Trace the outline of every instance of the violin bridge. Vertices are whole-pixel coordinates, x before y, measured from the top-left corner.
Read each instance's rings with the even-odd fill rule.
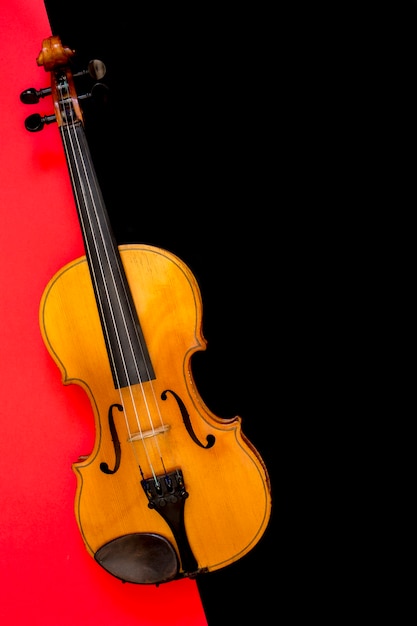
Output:
[[[162,426],[145,431],[134,433],[126,440],[130,443],[152,437],[166,432],[170,429],[170,425],[162,425]]]

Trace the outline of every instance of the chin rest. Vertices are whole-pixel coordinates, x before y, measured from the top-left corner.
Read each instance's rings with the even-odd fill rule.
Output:
[[[141,584],[157,584],[170,581],[178,577],[179,563],[177,554],[170,542],[160,535],[145,533],[133,533],[116,538],[103,546],[95,553],[95,560],[109,573],[125,582]]]

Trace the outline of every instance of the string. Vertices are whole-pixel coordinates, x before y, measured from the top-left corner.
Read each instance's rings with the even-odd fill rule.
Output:
[[[100,308],[103,330],[106,336],[109,355],[113,366],[128,435],[128,441],[131,445],[138,466],[143,478],[141,466],[134,441],[141,441],[155,484],[159,483],[148,449],[145,439],[152,437],[165,473],[165,468],[157,436],[169,429],[164,423],[158,401],[143,351],[143,347],[134,325],[136,336],[146,368],[153,401],[161,426],[155,428],[149,403],[143,383],[125,316],[125,311],[120,299],[120,284],[127,297],[125,284],[120,273],[120,267],[117,262],[118,278],[114,273],[109,254],[108,242],[112,240],[107,219],[104,220],[106,234],[103,230],[88,173],[87,166],[93,174],[92,178],[98,198],[101,198],[101,192],[97,185],[97,181],[87,145],[82,150],[77,129],[84,131],[76,117],[73,107],[67,105],[72,101],[68,83],[65,78],[64,90],[57,89],[61,96],[59,101],[62,118],[65,123],[60,129],[77,204],[81,227],[83,231],[86,250],[92,259],[92,254],[87,235],[86,225],[75,181],[79,180],[82,197],[85,201],[87,209],[85,213],[88,221],[99,266],[99,277],[97,277],[94,263],[90,263],[90,275],[96,289],[97,299]],[[138,430],[137,434],[131,431],[125,399],[120,382],[114,354],[111,345],[109,328],[108,328],[98,287],[100,276],[109,303],[110,297],[107,282],[109,275],[104,268],[96,235],[100,237],[110,273],[110,277],[117,297],[117,301],[133,360],[151,430],[143,431],[137,407],[132,385],[128,384],[128,394]],[[113,327],[122,360],[126,380],[129,380],[129,373],[113,309],[109,307],[111,314]],[[74,156],[75,172],[69,157],[70,149]],[[133,317],[130,301],[126,296],[130,315]],[[103,215],[105,211],[103,203],[101,210]],[[67,137],[64,129],[68,129]],[[95,227],[93,217],[96,223]]]

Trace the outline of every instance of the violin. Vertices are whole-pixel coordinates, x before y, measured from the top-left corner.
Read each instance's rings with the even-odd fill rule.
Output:
[[[90,455],[78,459],[72,467],[77,479],[74,508],[78,527],[88,553],[111,575],[123,581],[138,584],[159,584],[214,571],[234,563],[254,548],[266,530],[271,514],[271,493],[269,475],[260,454],[243,433],[239,416],[228,419],[219,418],[205,405],[195,385],[191,365],[192,355],[207,348],[202,329],[202,298],[196,279],[186,264],[171,251],[145,244],[118,245],[115,239],[86,138],[84,118],[71,67],[74,51],[63,46],[58,35],[44,40],[36,63],[51,75],[51,87],[39,91],[31,88],[21,92],[21,101],[31,105],[47,95],[52,97],[54,114],[46,116],[30,115],[24,125],[32,133],[53,122],[58,123],[86,254],[61,268],[50,280],[42,295],[39,312],[40,329],[45,346],[61,372],[63,385],[79,384],[88,396],[94,417],[95,439]],[[92,76],[99,79],[105,70],[102,62],[94,62]]]

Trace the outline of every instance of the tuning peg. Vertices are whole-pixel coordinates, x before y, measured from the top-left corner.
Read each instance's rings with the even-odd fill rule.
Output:
[[[43,117],[39,114],[36,113],[31,115],[26,118],[25,123],[25,127],[27,131],[33,132],[37,132],[43,129],[44,125],[52,123],[56,121],[55,115],[43,116]]]
[[[106,68],[105,64],[101,61],[96,59],[89,61],[88,67],[88,71],[91,77],[95,80],[100,80],[105,76],[106,72]]]
[[[90,91],[82,95],[79,95],[78,98],[79,100],[83,100],[91,98],[97,103],[104,103],[107,101],[107,97],[109,92],[108,86],[103,83],[97,82],[92,87]]]
[[[43,89],[37,90],[34,88],[30,88],[23,91],[20,95],[20,100],[25,104],[35,104],[39,102],[40,98],[44,98],[46,96],[51,94],[51,88],[49,87]]]
[[[75,78],[89,74],[92,79],[96,80],[101,80],[105,76],[106,72],[106,67],[104,63],[99,60],[95,59],[88,62],[88,70],[83,70],[72,75]]]
[[[95,59],[88,62],[88,69],[74,74],[73,77],[75,78],[89,74],[88,75],[95,80],[100,80],[106,75],[106,66],[102,61]],[[41,98],[51,95],[51,87],[42,89],[38,90],[34,88],[30,88],[23,91],[20,95],[20,100],[25,104],[37,104]],[[83,97],[89,97],[90,94]]]

